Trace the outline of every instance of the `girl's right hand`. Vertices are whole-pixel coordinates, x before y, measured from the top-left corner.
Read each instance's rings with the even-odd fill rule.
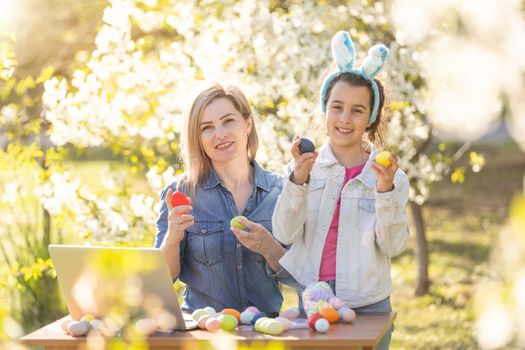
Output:
[[[177,247],[184,238],[184,234],[186,229],[194,224],[194,216],[186,214],[193,209],[190,205],[182,205],[174,207],[171,202],[171,199],[173,192],[171,188],[169,188],[164,199],[169,211],[168,212],[168,228],[162,244],[164,246],[171,246],[176,245]],[[190,203],[191,205],[191,198]]]
[[[294,157],[295,161],[295,166],[293,175],[292,182],[298,185],[302,185],[308,181],[309,175],[313,167],[315,161],[318,155],[317,151],[305,153],[301,153],[300,148],[299,150],[300,139],[299,135],[296,135],[293,140],[291,152]]]

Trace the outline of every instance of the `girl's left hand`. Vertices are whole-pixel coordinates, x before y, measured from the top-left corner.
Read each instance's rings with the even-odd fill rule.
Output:
[[[372,170],[376,173],[377,179],[377,190],[379,193],[392,191],[394,187],[393,183],[394,175],[398,168],[398,159],[396,155],[392,154],[390,158],[391,165],[387,166],[384,166],[378,163],[374,160],[372,163]]]
[[[241,218],[237,220],[241,224],[247,227],[250,231],[246,231],[235,227],[230,227],[230,228],[242,245],[254,252],[262,255],[265,257],[270,254],[270,250],[275,240],[269,231],[265,227],[260,224],[256,223]]]

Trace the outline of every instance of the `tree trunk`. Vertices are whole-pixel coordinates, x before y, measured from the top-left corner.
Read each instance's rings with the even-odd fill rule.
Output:
[[[429,288],[430,282],[428,274],[428,265],[429,267],[427,241],[426,237],[425,226],[422,213],[422,206],[414,202],[410,201],[410,209],[415,229],[416,239],[416,244],[415,253],[417,264],[417,283],[415,293],[416,296],[420,296],[426,294]]]

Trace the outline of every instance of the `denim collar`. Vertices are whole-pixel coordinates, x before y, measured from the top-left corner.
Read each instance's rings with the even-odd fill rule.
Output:
[[[255,182],[255,186],[269,193],[269,187],[266,175],[266,173],[259,165],[254,159],[251,163],[254,168]],[[220,184],[225,187],[221,182],[214,168],[212,168],[211,174],[203,183],[203,188],[208,189],[212,188]]]
[[[361,181],[362,183],[371,188],[374,188],[376,183],[376,177],[371,167],[373,161],[377,153],[377,149],[375,147],[372,143],[367,141],[363,141],[364,149],[371,153],[362,171],[356,178],[356,179]],[[334,154],[332,148],[327,141],[319,150],[318,162],[321,167],[330,167],[334,166],[342,168]]]

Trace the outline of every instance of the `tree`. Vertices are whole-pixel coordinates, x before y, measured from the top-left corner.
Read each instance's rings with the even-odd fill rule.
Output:
[[[320,140],[317,132],[310,127],[318,120],[316,101],[320,71],[330,64],[329,41],[335,30],[349,30],[362,57],[370,45],[381,40],[391,47],[392,55],[385,75],[392,88],[392,125],[389,140],[401,157],[401,167],[406,170],[411,182],[411,208],[416,224],[420,276],[417,293],[425,293],[428,287],[428,262],[421,206],[428,197],[430,185],[454,170],[454,158],[444,143],[436,151],[427,149],[432,139],[433,131],[423,108],[425,82],[415,61],[418,50],[397,44],[383,3],[335,2],[330,6],[324,6],[312,1],[288,2],[210,1],[205,8],[198,2],[162,1],[114,1],[104,11],[104,23],[96,38],[96,46],[87,63],[75,71],[71,80],[54,78],[46,82],[44,97],[46,119],[52,124],[51,139],[55,145],[73,144],[82,147],[107,146],[136,165],[137,169],[145,169],[154,191],[173,174],[181,170],[176,161],[181,114],[186,103],[191,100],[191,88],[206,79],[239,85],[248,96],[256,112],[261,139],[274,142],[262,142],[258,159],[268,168],[279,171],[289,159],[288,146],[294,133],[313,135]],[[107,232],[102,234],[86,228],[93,237],[108,237]],[[469,144],[459,148],[458,157],[468,149]],[[484,160],[474,153],[479,169]]]

